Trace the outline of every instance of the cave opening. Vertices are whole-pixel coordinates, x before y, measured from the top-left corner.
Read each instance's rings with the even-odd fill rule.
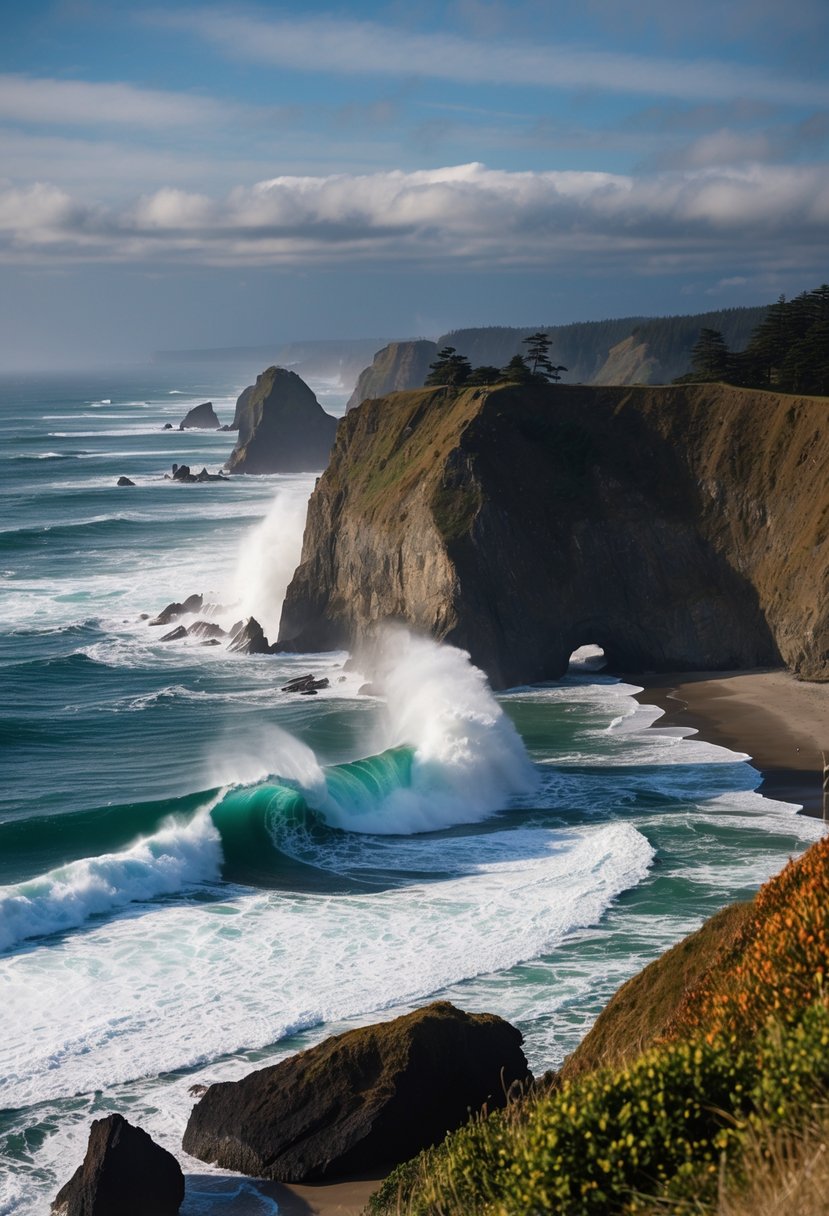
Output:
[[[604,649],[596,643],[588,643],[575,648],[569,657],[568,672],[575,674],[581,674],[602,671],[607,665],[607,660]]]

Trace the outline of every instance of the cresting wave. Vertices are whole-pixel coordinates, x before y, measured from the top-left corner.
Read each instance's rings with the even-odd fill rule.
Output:
[[[342,833],[404,836],[478,821],[507,806],[511,797],[531,790],[535,775],[516,730],[493,697],[483,676],[464,653],[398,630],[384,638],[375,662],[387,699],[377,737],[383,751],[324,769],[311,748],[282,730],[270,734],[271,755],[262,758],[259,783],[220,792],[193,816],[168,818],[163,827],[121,851],[76,860],[36,878],[0,889],[0,949],[8,949],[23,939],[75,928],[92,916],[117,910],[130,902],[151,900],[218,877],[254,885],[272,885],[287,857],[323,869],[336,869],[343,852],[336,839]]]

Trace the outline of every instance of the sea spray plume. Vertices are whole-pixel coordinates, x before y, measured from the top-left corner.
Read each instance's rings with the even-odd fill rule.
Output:
[[[289,583],[300,560],[307,504],[313,484],[312,477],[288,481],[280,486],[265,517],[246,534],[240,546],[233,583],[234,612],[243,617],[253,616],[260,622],[269,638],[274,639],[278,632],[283,600]]]
[[[226,734],[222,745],[208,759],[207,784],[211,787],[259,784],[276,775],[281,780],[295,784],[310,799],[322,800],[325,796],[325,774],[313,750],[294,735],[271,723],[259,722],[247,728],[244,738]]]
[[[186,823],[169,820],[155,833],[118,852],[75,861],[30,880],[0,888],[0,950],[10,949],[25,939],[76,928],[94,915],[110,912],[131,903],[177,892],[189,884],[219,879],[222,854],[219,834],[209,815],[225,794],[223,790]]]
[[[370,655],[363,657],[367,672],[387,701],[374,750],[386,753],[391,749],[409,746],[413,751],[409,783],[389,790],[379,799],[368,796],[363,801],[342,797],[343,790],[327,775],[328,796],[322,804],[308,799],[321,811],[329,825],[353,831],[386,834],[404,834],[442,829],[459,823],[478,821],[506,805],[511,796],[531,790],[536,776],[516,730],[495,699],[482,672],[471,664],[468,653],[415,635],[399,626],[383,628]]]

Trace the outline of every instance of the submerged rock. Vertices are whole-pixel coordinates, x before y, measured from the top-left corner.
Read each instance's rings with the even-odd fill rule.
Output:
[[[118,1113],[92,1122],[86,1155],[82,1164],[59,1192],[50,1209],[57,1216],[176,1216],[184,1197],[184,1178],[179,1164],[171,1154],[156,1144],[146,1132],[132,1125]]]
[[[179,430],[192,429],[206,429],[219,430],[221,426],[220,422],[215,413],[212,402],[205,402],[191,409],[179,425]]]
[[[240,397],[234,422],[239,427],[239,440],[225,468],[231,472],[252,474],[305,471],[324,468],[336,433],[337,420],[322,409],[313,392],[298,375],[286,369],[273,366],[269,368],[258,377],[255,385],[245,390]]]
[[[329,682],[328,678],[317,679],[311,674],[294,678],[281,688],[281,691],[292,693],[300,693],[315,692],[320,689],[324,689],[329,687]]]
[[[129,478],[125,476],[118,477],[117,483],[116,483],[118,487],[134,487],[136,483],[135,483]]]
[[[285,1182],[300,1182],[388,1167],[408,1159],[466,1121],[471,1111],[504,1106],[510,1086],[531,1081],[519,1031],[494,1014],[467,1014],[446,1002],[437,1002],[403,1017],[341,1034],[276,1065],[253,1072],[239,1081],[212,1084],[191,1114],[183,1141],[184,1150],[200,1158],[240,1172]]]

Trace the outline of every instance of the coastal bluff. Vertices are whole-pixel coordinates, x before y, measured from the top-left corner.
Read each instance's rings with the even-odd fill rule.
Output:
[[[745,668],[783,663],[806,679],[829,679],[829,401],[712,384],[655,387],[510,385],[489,389],[427,388],[364,401],[341,422],[329,464],[310,500],[302,557],[284,603],[279,645],[300,651],[362,645],[386,622],[398,621],[468,650],[496,687],[560,678],[577,646],[597,642],[615,670],[667,671]]]

